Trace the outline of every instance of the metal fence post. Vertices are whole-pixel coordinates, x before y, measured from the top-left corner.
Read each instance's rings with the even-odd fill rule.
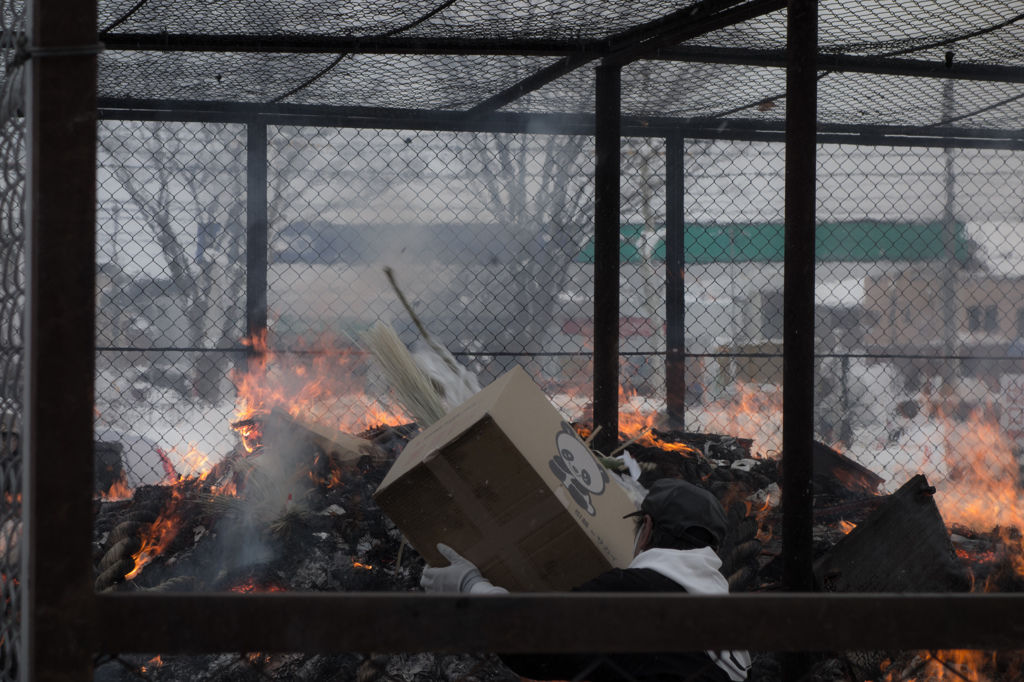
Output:
[[[946,357],[940,370],[945,398],[949,396],[959,378],[960,362],[953,357],[959,355],[957,332],[957,292],[959,281],[958,273],[955,212],[956,185],[954,161],[955,149],[951,145],[943,148],[943,208],[942,215],[943,266],[940,296],[942,304],[943,344],[943,353]],[[954,116],[955,98],[954,79],[947,79],[943,86],[943,119],[948,120]]]
[[[258,355],[255,341],[265,335],[267,328],[268,246],[268,216],[267,199],[268,165],[267,124],[257,118],[249,121],[247,125],[247,171],[246,176],[247,190],[246,293],[246,337],[254,344],[249,347],[249,363]]]
[[[30,56],[27,82],[28,166],[26,200],[26,395],[22,449],[27,454],[23,506],[23,586],[22,619],[26,656],[19,671],[24,681],[91,680],[95,601],[92,550],[94,341],[95,321],[96,140],[97,7],[92,1],[36,0],[30,6]]]
[[[816,96],[817,0],[790,0],[788,11],[788,41],[785,204],[783,425],[783,586],[787,591],[806,592],[813,590],[812,557],[812,492],[811,488],[814,416],[815,249],[816,171]]]
[[[593,413],[594,427],[602,427],[594,441],[594,448],[605,453],[615,449],[618,440],[620,275],[620,248],[621,124],[620,99],[621,91],[621,66],[603,64],[596,69],[595,150],[595,243],[593,285],[594,358],[593,363]]]
[[[685,145],[682,133],[672,133],[666,139],[666,234],[665,238],[666,316],[666,402],[668,414],[678,428],[685,429],[685,402],[687,387],[686,371],[685,308],[685,282],[684,278],[685,260],[685,200],[684,173]]]

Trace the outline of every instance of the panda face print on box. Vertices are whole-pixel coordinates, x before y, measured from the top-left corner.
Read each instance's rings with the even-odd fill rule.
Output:
[[[586,510],[592,516],[596,516],[596,510],[592,502],[592,496],[602,494],[609,479],[606,470],[593,456],[589,450],[581,441],[570,425],[562,421],[561,430],[556,437],[556,446],[559,454],[554,456],[549,464],[552,471],[559,479],[579,506]]]

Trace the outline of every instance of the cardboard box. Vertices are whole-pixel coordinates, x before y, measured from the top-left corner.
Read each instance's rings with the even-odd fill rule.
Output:
[[[624,490],[598,461],[524,370],[517,367],[498,379],[410,442],[396,461],[373,497],[416,550],[433,566],[448,564],[435,549],[438,542],[446,543],[479,567],[483,575],[494,583],[511,591],[568,590],[613,567],[626,568],[632,559],[634,536],[632,520],[622,518],[636,508]]]

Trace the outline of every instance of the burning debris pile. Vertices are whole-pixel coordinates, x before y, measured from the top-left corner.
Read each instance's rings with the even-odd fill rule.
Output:
[[[417,591],[424,562],[372,498],[407,443],[421,431],[417,423],[382,424],[353,435],[327,426],[309,410],[289,410],[268,395],[253,399],[232,423],[240,444],[213,466],[193,467],[192,473],[130,491],[115,482],[95,504],[94,560],[97,592],[179,591],[295,592]],[[931,538],[941,571],[958,578],[944,584],[945,589],[1018,591],[1022,586],[1024,547],[1018,524],[1007,523],[991,530],[975,515],[947,527],[934,499],[936,490],[919,476],[891,495],[880,493],[881,477],[824,444],[816,444],[814,468],[816,575],[822,590],[878,590],[892,587],[841,563],[871,561],[904,536],[892,520],[894,511],[913,518],[915,535]],[[600,457],[605,468],[645,489],[661,478],[683,479],[713,492],[727,510],[731,528],[719,552],[731,591],[773,591],[781,588],[780,460],[756,452],[752,438],[661,429],[653,418],[629,427],[620,457]],[[142,670],[152,680],[482,680],[518,680],[495,656],[447,655],[387,656],[253,655],[125,657],[99,665],[95,680],[135,679]],[[865,662],[849,656],[826,657],[824,670],[839,670],[846,679],[883,679],[908,679],[942,658],[915,652],[885,652],[885,656]],[[775,657],[755,656],[755,671],[763,681],[779,678]],[[572,425],[584,442],[592,435],[588,424]],[[920,589],[932,589],[934,573],[924,571]]]
[[[319,590],[400,590],[414,587],[408,571],[395,570],[400,538],[371,499],[392,458],[418,429],[415,425],[379,427],[355,437],[340,433],[330,442],[313,430],[292,421],[286,428],[292,437],[280,447],[269,448],[262,438],[266,423],[288,424],[275,414],[265,422],[253,419],[237,424],[244,446],[201,475],[183,478],[165,485],[139,487],[128,500],[97,500],[96,539],[97,591],[178,590],[186,591]],[[349,449],[358,440],[358,452]]]

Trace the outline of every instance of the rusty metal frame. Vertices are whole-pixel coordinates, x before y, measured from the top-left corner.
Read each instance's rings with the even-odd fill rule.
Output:
[[[34,0],[29,3],[30,44],[28,48],[26,235],[26,369],[23,444],[26,460],[24,484],[22,618],[24,652],[19,667],[24,680],[88,679],[81,674],[91,668],[90,632],[95,621],[92,567],[93,423],[95,298],[96,78],[96,2]]]
[[[593,337],[593,420],[595,429],[601,429],[594,438],[595,450],[610,453],[618,444],[620,369],[619,362],[620,258],[621,156],[621,67],[617,64],[602,64],[597,69],[595,131],[594,204]]]
[[[29,652],[23,670],[25,680],[91,680],[93,653],[255,651],[337,652],[350,651],[637,651],[724,648],[787,651],[898,648],[1024,648],[1024,595],[853,595],[755,594],[720,597],[615,595],[523,595],[473,598],[416,594],[146,595],[97,595],[92,580],[92,428],[95,212],[95,58],[88,53],[95,40],[95,4],[66,0],[35,0],[33,44],[51,50],[32,60],[28,112],[30,141],[28,353],[25,441],[29,464],[26,479],[26,595],[24,621]],[[800,150],[790,160],[790,183],[813,172],[813,124],[790,133]],[[806,231],[806,194],[796,194],[786,230],[799,241]],[[787,380],[802,381],[803,354],[787,344]],[[799,452],[807,424],[786,414],[787,434]],[[808,481],[787,471],[786,487]],[[797,317],[786,321],[801,330],[808,320]],[[806,10],[815,0],[790,0]],[[804,68],[799,57],[792,58],[790,69]],[[616,633],[596,642],[594,632]],[[790,92],[803,92],[795,80]],[[792,293],[787,286],[787,317]],[[809,25],[799,28],[806,40]]]
[[[785,210],[783,396],[783,461],[781,486],[786,492],[782,499],[783,523],[783,587],[790,592],[812,591],[813,530],[812,459],[814,424],[815,263],[816,189],[817,184],[816,139],[817,79],[815,66],[817,47],[817,0],[790,0],[788,19],[787,117],[785,173]]]
[[[666,332],[665,365],[666,404],[668,415],[679,428],[686,430],[686,373],[687,353],[685,333],[686,322],[684,269],[685,265],[685,142],[682,135],[676,134],[666,137],[665,156],[666,226],[664,275],[666,284],[665,307]]]
[[[152,100],[133,101],[101,99],[99,117],[105,120],[139,120],[246,124],[258,120],[270,125],[304,125],[401,130],[412,130],[594,135],[594,115],[528,114],[499,112],[482,119],[463,112],[444,112],[421,110],[390,110],[361,107],[341,107],[310,105],[268,105]],[[818,123],[818,143],[903,147],[944,147],[1024,150],[1024,138],[1019,131],[999,131],[955,127],[843,124],[824,124]],[[674,135],[690,139],[716,139],[777,142],[785,142],[785,123],[747,119],[679,119],[659,117],[641,117],[622,115],[622,135],[628,137],[668,137]]]
[[[1024,595],[873,595],[745,594],[714,597],[679,595],[597,594],[527,594],[511,596],[469,597],[416,594],[317,594],[181,595],[102,595],[98,596],[95,647],[102,652],[203,653],[232,651],[319,652],[582,652],[669,651],[722,648],[746,648],[757,651],[825,651],[883,649],[961,648],[1024,649]],[[615,633],[595,640],[594,632]]]
[[[601,57],[604,66],[616,65],[623,66],[656,52],[662,47],[683,41],[775,11],[785,6],[785,0],[751,0],[747,2],[732,0],[702,0],[693,5],[676,11],[663,18],[612,37],[606,41],[607,47],[603,54],[571,54],[472,107],[469,112],[475,115],[492,113],[521,97]]]

